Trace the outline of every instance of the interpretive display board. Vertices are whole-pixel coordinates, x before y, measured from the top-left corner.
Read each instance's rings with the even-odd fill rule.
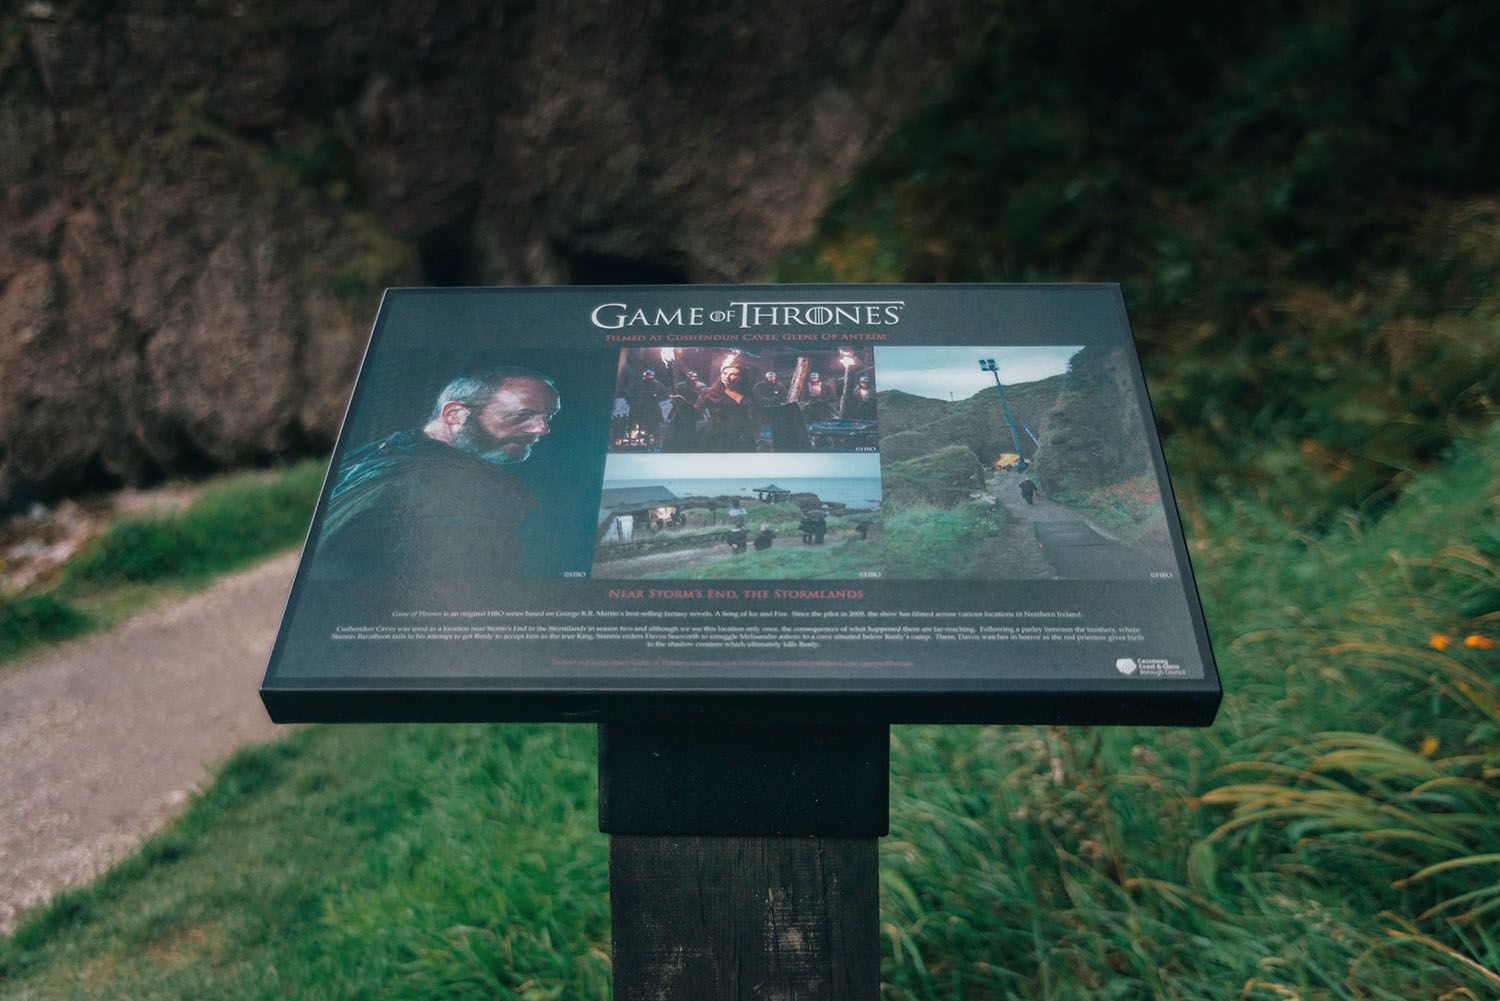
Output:
[[[1122,299],[1117,286],[661,286],[391,290],[384,296],[261,691],[273,720],[524,720],[799,722],[986,722],[1208,724],[1221,691]]]

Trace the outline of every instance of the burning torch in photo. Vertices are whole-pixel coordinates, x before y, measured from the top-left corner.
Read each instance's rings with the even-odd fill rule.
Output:
[[[660,349],[660,354],[667,371],[668,378],[667,383],[669,390],[669,395],[676,396],[677,392],[673,362],[675,358],[675,349],[670,347],[664,347]]]
[[[844,367],[843,386],[839,406],[839,417],[842,418],[846,406],[852,380],[852,369],[858,362],[857,357],[849,351],[840,347],[838,363]]]

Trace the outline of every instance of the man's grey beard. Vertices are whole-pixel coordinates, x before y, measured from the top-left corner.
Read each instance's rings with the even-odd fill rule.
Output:
[[[474,421],[467,421],[455,431],[454,443],[460,450],[498,466],[521,463],[530,457],[532,445],[528,444],[525,452],[520,457],[512,456],[503,450],[508,441],[493,435],[481,427]]]

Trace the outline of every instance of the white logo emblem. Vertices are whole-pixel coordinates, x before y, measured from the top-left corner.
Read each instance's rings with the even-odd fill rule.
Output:
[[[1137,662],[1131,658],[1120,658],[1115,661],[1115,666],[1118,671],[1125,675],[1133,674],[1137,669]]]

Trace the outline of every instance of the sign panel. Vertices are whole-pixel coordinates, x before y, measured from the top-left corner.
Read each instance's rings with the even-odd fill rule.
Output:
[[[393,290],[385,294],[261,692],[277,721],[488,719],[1114,723],[1207,724],[1221,692],[1119,288],[1111,285],[1050,286],[674,286]]]

